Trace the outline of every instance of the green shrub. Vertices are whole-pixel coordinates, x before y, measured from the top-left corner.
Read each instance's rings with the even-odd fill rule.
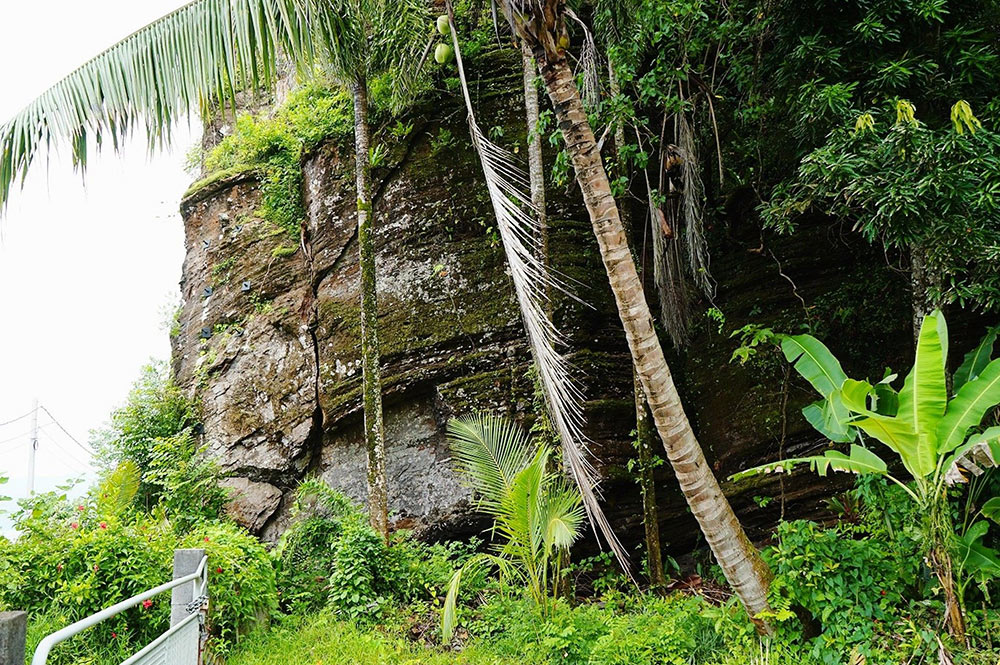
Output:
[[[205,549],[208,557],[210,598],[208,624],[210,633],[215,639],[213,648],[217,652],[227,652],[241,635],[256,626],[267,625],[278,609],[274,570],[269,555],[263,544],[240,527],[229,523],[203,524],[181,542],[178,547]]]
[[[98,519],[92,506],[82,505],[78,511],[63,503],[50,513],[32,511],[16,525],[20,535],[16,543],[0,539],[0,607],[28,611],[31,616],[58,628],[169,580],[176,539],[168,525],[148,519]],[[133,608],[68,642],[55,653],[54,663],[71,662],[105,651],[109,645],[116,645],[115,650],[141,646],[153,639],[169,625],[169,597],[157,597],[150,605]]]
[[[819,623],[819,635],[811,640],[809,654],[820,662],[832,665],[842,663],[844,652],[855,648],[872,662],[878,662],[880,635],[899,615],[900,611],[908,605],[920,559],[908,560],[891,546],[889,541],[872,538],[856,538],[847,527],[826,528],[809,521],[780,522],[777,532],[777,544],[770,553],[771,564],[776,576],[771,588],[771,594],[779,625],[796,623],[789,608],[802,607]]]
[[[214,650],[225,652],[243,630],[268,619],[276,608],[274,576],[268,554],[260,542],[233,524],[207,523],[180,539],[162,515],[100,514],[94,502],[72,503],[49,493],[22,503],[23,510],[15,524],[20,536],[16,542],[0,538],[0,608],[29,611],[33,623],[59,628],[172,579],[173,550],[180,548],[205,548],[209,557],[210,598],[209,625]],[[136,651],[169,627],[169,594],[162,594],[145,604],[128,610],[60,646],[52,663],[81,662],[103,654]],[[48,632],[33,628],[38,640]]]
[[[195,424],[197,419],[194,406],[171,380],[169,366],[164,362],[154,362],[142,368],[140,376],[134,383],[124,406],[115,410],[106,426],[92,433],[91,444],[97,454],[96,460],[99,467],[106,471],[114,470],[123,461],[133,461],[143,474],[149,469],[156,455],[157,443],[177,436]],[[162,495],[163,488],[152,485],[145,477],[140,484],[137,495],[137,502],[147,509],[156,505]]]
[[[703,615],[704,601],[686,596],[676,595],[668,598],[647,598],[638,613],[618,616],[610,624],[610,630],[596,641],[588,662],[592,665],[684,665],[707,662],[723,645],[711,622]]]
[[[303,180],[301,162],[303,153],[312,150],[322,141],[328,139],[343,140],[353,135],[353,112],[350,97],[343,91],[318,82],[313,82],[294,90],[283,105],[270,115],[242,114],[237,119],[234,132],[221,141],[206,157],[205,168],[210,173],[240,169],[246,170],[255,169],[260,172],[262,202],[257,214],[297,239],[304,210],[301,196]]]

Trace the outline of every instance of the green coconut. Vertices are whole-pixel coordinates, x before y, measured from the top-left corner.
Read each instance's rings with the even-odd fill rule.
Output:
[[[441,43],[436,46],[434,54],[435,61],[440,64],[450,63],[454,56],[454,52],[452,46],[444,43]]]
[[[450,26],[449,17],[446,15],[440,15],[436,21],[436,26],[438,31],[441,35],[446,36],[450,35]]]

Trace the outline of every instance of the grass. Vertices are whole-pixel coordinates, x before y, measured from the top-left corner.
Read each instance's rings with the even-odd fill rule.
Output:
[[[226,661],[226,665],[273,665],[279,663],[304,665],[531,665],[526,659],[502,657],[488,651],[483,646],[474,644],[462,651],[447,651],[426,647],[387,633],[377,627],[362,629],[352,623],[340,620],[331,612],[324,612],[308,618],[290,617],[273,629],[252,634],[240,642],[239,646]]]

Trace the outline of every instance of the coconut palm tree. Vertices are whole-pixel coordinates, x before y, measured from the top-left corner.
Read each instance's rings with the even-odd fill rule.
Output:
[[[55,142],[70,142],[75,165],[84,169],[91,141],[99,147],[109,136],[115,148],[141,122],[152,147],[169,140],[171,126],[197,103],[206,114],[214,103],[235,102],[236,91],[266,86],[273,80],[278,57],[283,53],[293,61],[302,75],[319,68],[350,90],[354,102],[358,239],[361,279],[361,327],[362,383],[370,518],[373,528],[387,536],[387,489],[380,380],[370,168],[369,80],[415,58],[428,28],[427,8],[421,0],[196,0],[146,26],[88,62],[37,98],[0,128],[0,208],[7,204],[15,178],[23,178],[36,155]]]
[[[767,599],[770,571],[745,534],[708,463],[686,415],[653,326],[653,322],[601,156],[571,68],[567,60],[568,33],[565,22],[567,11],[565,0],[500,0],[498,4],[520,38],[532,51],[549,96],[590,217],[636,369],[651,410],[653,421],[688,503],[727,578],[753,619],[768,608]]]
[[[563,474],[552,470],[550,460],[552,452],[547,445],[531,442],[516,424],[494,415],[480,414],[449,421],[448,432],[455,467],[474,493],[477,507],[494,520],[493,532],[498,537],[490,552],[484,552],[470,558],[452,575],[443,610],[443,640],[449,643],[456,623],[456,610],[459,588],[463,574],[478,567],[497,568],[502,577],[524,583],[530,597],[544,608],[548,606],[549,594],[556,595],[564,563],[563,553],[580,537],[584,516],[580,493],[570,485]]]

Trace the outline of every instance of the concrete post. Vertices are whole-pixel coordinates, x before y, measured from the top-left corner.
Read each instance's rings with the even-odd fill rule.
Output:
[[[25,643],[27,623],[27,614],[23,612],[0,612],[0,665],[25,665]]]
[[[174,551],[173,570],[173,579],[178,579],[195,573],[205,554],[205,549],[180,549]],[[194,600],[195,581],[191,582],[174,588],[171,597],[171,626],[175,625],[188,616],[186,608],[187,604]]]

